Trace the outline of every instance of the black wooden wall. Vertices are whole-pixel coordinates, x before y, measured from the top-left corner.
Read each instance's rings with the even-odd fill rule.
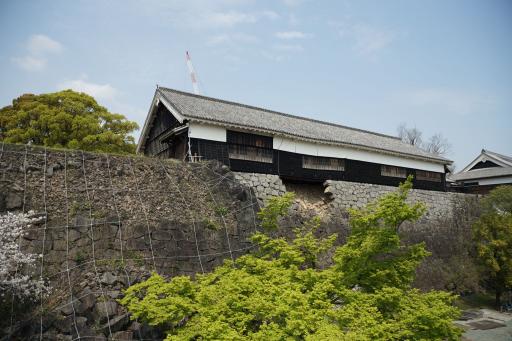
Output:
[[[168,149],[168,145],[160,143],[159,138],[165,132],[178,126],[179,122],[175,119],[163,105],[159,105],[156,111],[155,117],[152,123],[152,127],[149,130],[147,138],[145,142],[144,155],[161,156],[165,156],[169,157]]]
[[[217,160],[229,166],[232,171],[272,174],[280,175],[284,179],[308,182],[322,182],[328,179],[396,186],[397,186],[406,179],[404,178],[381,176],[381,164],[345,159],[345,171],[339,171],[307,169],[302,167],[302,154],[293,153],[284,151],[273,150],[273,163],[267,163],[233,159],[229,159],[228,148],[228,143],[192,138],[191,143],[192,154],[202,155],[205,160]],[[441,182],[416,180],[416,170],[407,168],[407,175],[414,175],[413,188],[432,190],[445,191],[445,174],[441,174]]]
[[[272,174],[280,175],[284,179],[295,180],[305,182],[321,182],[328,179],[396,186],[405,178],[390,177],[381,175],[381,165],[375,163],[344,159],[345,171],[321,170],[303,168],[302,161],[302,154],[293,153],[284,151],[273,150],[273,137],[227,130],[227,142],[221,142],[192,138],[190,140],[191,154],[201,156],[207,160],[217,160],[229,166],[232,171]],[[160,143],[159,137],[169,130],[179,126],[179,122],[161,103],[156,110],[157,110],[145,144],[144,154],[163,157],[176,157],[176,153],[169,149],[169,145]],[[272,153],[272,163],[235,159],[229,159],[229,145],[246,145],[265,149]],[[406,169],[407,175],[414,175],[413,184],[415,188],[442,191],[446,190],[445,174],[441,172],[441,182],[416,180],[416,169]],[[188,148],[188,140],[184,135],[185,153]],[[180,160],[184,156],[180,154]]]

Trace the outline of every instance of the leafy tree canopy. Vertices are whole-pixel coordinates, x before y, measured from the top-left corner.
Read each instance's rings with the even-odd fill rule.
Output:
[[[120,153],[133,153],[135,149],[135,142],[131,133],[139,128],[135,122],[128,121],[122,114],[111,113],[104,107],[99,105],[92,96],[82,93],[78,93],[71,90],[65,90],[59,92],[39,95],[25,94],[14,100],[12,105],[0,109],[0,139],[8,143],[32,143],[36,145],[93,151]]]
[[[501,296],[504,291],[512,288],[512,186],[500,186],[490,192],[486,197],[481,200],[482,214],[478,220],[473,224],[473,236],[477,247],[478,255],[484,266],[488,279],[488,283],[495,291],[496,306],[499,308],[501,304]]]
[[[258,247],[257,252],[239,257],[235,262],[227,261],[211,273],[197,276],[195,280],[187,276],[177,276],[168,281],[155,273],[149,279],[128,288],[120,302],[137,318],[167,330],[167,340],[449,340],[458,339],[461,331],[451,323],[460,312],[451,304],[455,297],[448,293],[439,291],[423,293],[411,287],[415,267],[428,254],[423,244],[408,247],[401,244],[397,232],[401,222],[417,219],[424,210],[422,205],[408,205],[404,201],[411,184],[410,178],[397,192],[388,195],[363,210],[352,210],[351,226],[353,231],[346,244],[336,249],[330,266],[319,266],[319,257],[331,254],[336,236],[318,237],[314,234],[319,226],[319,219],[314,219],[294,230],[294,238],[272,237],[260,231],[252,236],[252,240]],[[274,197],[260,213],[260,217],[267,227],[275,228],[280,214],[285,214],[294,198],[289,194],[283,197]]]

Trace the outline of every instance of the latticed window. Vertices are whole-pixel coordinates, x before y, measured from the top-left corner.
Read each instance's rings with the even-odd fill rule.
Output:
[[[273,162],[273,141],[272,137],[258,135],[254,134],[233,131],[227,130],[227,140],[228,144],[229,158],[236,159],[260,162],[271,163]]]
[[[442,180],[441,173],[431,172],[430,171],[416,170],[416,179],[419,180],[429,181],[436,182],[441,182]]]
[[[234,159],[271,163],[273,162],[273,156],[272,149],[268,149],[250,146],[234,144],[229,144],[229,158]]]
[[[393,177],[406,178],[406,169],[401,167],[382,165],[381,166],[381,175],[384,176]]]
[[[321,157],[307,156],[303,156],[302,167],[306,169],[329,170],[340,171],[344,171],[345,167],[344,160],[340,159]]]
[[[269,149],[273,149],[273,138],[268,136],[264,136],[255,134],[233,131],[229,130],[227,132],[227,142],[231,144],[244,145],[257,147]]]

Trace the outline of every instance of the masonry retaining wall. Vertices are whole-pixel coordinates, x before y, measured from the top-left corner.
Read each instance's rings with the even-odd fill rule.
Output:
[[[273,196],[278,196],[283,194],[286,192],[286,188],[279,176],[271,174],[249,173],[235,172],[235,179],[244,185],[252,188],[256,196],[259,200],[264,201],[268,199]]]
[[[328,180],[324,184],[325,187],[324,192],[331,201],[330,206],[335,209],[360,208],[372,201],[383,195],[396,190],[397,187],[371,184]],[[459,193],[433,191],[416,189],[412,189],[407,198],[408,202],[422,202],[426,204],[427,208],[424,218],[445,218],[450,217],[457,206],[463,204],[466,200],[476,199],[475,195]]]

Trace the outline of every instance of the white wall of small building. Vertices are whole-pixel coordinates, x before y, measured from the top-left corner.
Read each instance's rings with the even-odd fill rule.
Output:
[[[509,177],[490,178],[486,179],[481,179],[477,180],[479,185],[481,186],[488,185],[495,185],[508,184],[512,184],[512,176],[507,176]],[[475,180],[473,180],[465,180],[465,182],[471,182]]]
[[[426,161],[408,158],[381,153],[334,145],[322,144],[292,139],[284,137],[273,136],[273,146],[275,150],[279,150],[301,154],[326,157],[349,159],[387,165],[444,173],[444,165]],[[190,137],[221,142],[226,142],[226,128],[219,126],[190,122]]]

